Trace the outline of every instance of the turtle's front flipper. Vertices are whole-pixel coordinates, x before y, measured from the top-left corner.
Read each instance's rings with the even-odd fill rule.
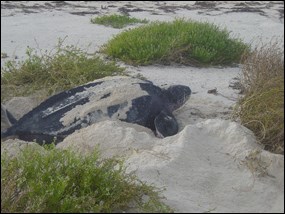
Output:
[[[178,131],[178,125],[176,120],[172,114],[165,111],[161,111],[161,113],[157,116],[155,118],[154,123],[156,131],[157,137],[163,138],[169,136],[175,135]]]

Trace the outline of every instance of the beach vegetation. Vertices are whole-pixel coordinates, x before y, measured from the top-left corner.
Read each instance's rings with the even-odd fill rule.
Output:
[[[120,59],[126,63],[133,65],[166,64],[175,63],[187,65],[198,66],[231,65],[239,62],[241,57],[244,52],[249,50],[249,46],[237,38],[231,38],[229,31],[213,24],[207,22],[189,21],[182,19],[177,19],[170,22],[160,22],[158,21],[132,29],[129,29],[113,37],[109,42],[102,46],[101,51],[111,57]]]
[[[83,156],[69,150],[57,149],[54,144],[44,145],[44,149],[37,149],[31,146],[24,147],[16,156],[9,156],[6,154],[1,154],[1,213],[105,213],[134,211],[139,212],[173,212],[168,206],[161,202],[160,192],[163,191],[139,180],[136,176],[131,173],[127,173],[122,160],[117,158],[101,159],[97,148],[91,155]]]
[[[236,106],[234,112],[234,118],[239,119],[242,124],[254,132],[259,143],[264,146],[265,149],[275,153],[284,154],[284,50],[282,45],[277,40],[273,40],[268,44],[263,44],[258,46],[250,53],[243,56],[242,61],[242,68],[241,83],[244,89],[244,96],[241,97]]]
[[[123,15],[114,14],[110,15],[105,15],[96,17],[91,19],[91,23],[96,24],[98,24],[106,26],[110,26],[114,28],[123,28],[129,25],[139,23],[147,23],[149,22],[145,19],[139,19],[127,16],[128,15]]]
[[[8,58],[8,54],[4,52],[1,52],[1,59],[3,59]]]
[[[1,69],[1,101],[9,99],[16,96],[28,96],[37,92],[43,99],[50,95],[54,94],[60,91],[66,90],[103,77],[123,74],[124,69],[118,66],[113,62],[103,60],[98,56],[94,54],[88,54],[88,51],[72,45],[64,45],[62,40],[59,41],[55,48],[50,52],[27,48],[26,54],[28,59],[21,61],[11,60],[7,61]]]

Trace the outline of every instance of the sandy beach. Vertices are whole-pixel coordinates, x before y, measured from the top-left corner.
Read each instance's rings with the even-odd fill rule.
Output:
[[[177,135],[161,139],[156,138],[152,132],[143,127],[116,121],[104,121],[78,131],[66,138],[58,147],[63,148],[72,147],[83,153],[99,144],[104,158],[115,155],[124,156],[129,171],[135,171],[141,180],[166,189],[162,193],[165,198],[164,202],[172,207],[177,212],[284,212],[284,156],[270,153],[257,144],[252,132],[239,124],[230,120],[233,107],[241,94],[233,86],[241,74],[241,66],[200,68],[177,65],[130,66],[120,62],[131,76],[142,76],[159,86],[181,84],[189,86],[192,91],[191,97],[183,107],[174,112],[179,124],[179,131]],[[179,18],[207,21],[228,29],[232,35],[254,46],[261,42],[266,43],[277,37],[284,43],[284,3],[279,1],[216,1],[210,2],[188,1],[95,1],[31,1],[1,1],[1,52],[8,56],[1,59],[1,67],[8,59],[24,60],[27,47],[51,51],[59,39],[65,38],[65,44],[76,45],[81,48],[88,48],[88,52],[93,53],[115,35],[127,29],[136,27],[140,24],[120,29],[90,23],[91,17],[115,13],[126,14],[132,17],[156,21],[170,21]],[[212,89],[217,89],[217,94],[207,93]],[[256,167],[250,168],[248,163],[254,163]]]

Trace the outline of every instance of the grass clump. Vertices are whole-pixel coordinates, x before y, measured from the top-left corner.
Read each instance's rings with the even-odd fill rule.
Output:
[[[149,22],[145,19],[141,20],[142,19],[132,18],[131,17],[124,15],[120,15],[115,14],[111,15],[106,15],[98,17],[93,18],[91,19],[91,23],[96,24],[100,24],[106,26],[111,26],[114,28],[123,28],[127,26],[128,25],[138,23],[145,23]]]
[[[144,212],[171,212],[170,208],[159,201],[158,191],[153,187],[145,184],[141,182],[133,175],[126,173],[122,161],[114,159],[100,160],[97,150],[91,155],[84,157],[80,156],[69,150],[63,150],[57,149],[54,145],[50,145],[44,150],[33,149],[33,147],[25,147],[17,157],[12,158],[5,155],[1,155],[1,212],[50,213],[65,213],[92,212],[96,213],[113,212],[122,212],[127,210],[132,206]],[[148,200],[144,200],[147,195]]]
[[[164,64],[175,63],[200,66],[219,65],[228,65],[239,62],[241,56],[249,47],[238,39],[230,38],[229,32],[225,29],[222,30],[218,27],[209,23],[203,23],[195,21],[186,21],[183,19],[176,19],[175,21],[169,22],[153,22],[148,25],[138,27],[134,29],[128,30],[116,36],[105,45],[102,48],[102,52],[110,56],[121,59],[127,63],[135,65],[146,65],[155,63]]]
[[[59,91],[66,90],[79,85],[107,76],[117,75],[123,73],[123,69],[117,66],[112,62],[106,62],[95,55],[89,55],[86,51],[73,46],[63,46],[63,41],[59,41],[53,53],[51,52],[47,52],[38,54],[35,49],[28,48],[26,53],[27,55],[27,60],[18,62],[14,61],[8,61],[1,70],[1,101],[16,96],[27,96],[39,91],[44,91],[45,96],[51,95]]]
[[[265,149],[275,153],[284,154],[284,50],[281,49],[282,45],[277,42],[272,41],[270,44],[255,48],[252,53],[245,55],[242,60],[243,64],[242,75],[241,82],[245,89],[245,96],[240,99],[234,112],[236,118],[240,119],[242,124],[253,131],[257,137],[258,141],[263,145],[265,145]]]

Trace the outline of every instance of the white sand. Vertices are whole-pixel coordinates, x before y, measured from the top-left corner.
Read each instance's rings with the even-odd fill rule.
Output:
[[[176,212],[284,212],[284,156],[272,154],[263,150],[255,143],[255,139],[250,131],[234,122],[229,121],[229,114],[238,97],[238,92],[229,87],[234,77],[238,77],[240,73],[240,68],[197,68],[182,66],[158,66],[128,67],[128,71],[134,75],[140,74],[160,86],[175,84],[184,84],[190,86],[194,93],[185,105],[174,113],[180,125],[180,131],[177,135],[163,139],[156,139],[152,132],[143,127],[115,121],[104,121],[76,132],[57,147],[65,147],[72,146],[79,151],[88,152],[97,144],[101,145],[103,158],[115,155],[124,155],[130,171],[135,169],[138,176],[144,181],[166,188],[163,194],[166,198],[165,202],[174,208]],[[172,20],[176,17],[184,17],[199,20],[206,20],[226,27],[245,41],[256,43],[260,37],[265,43],[275,36],[284,37],[284,18],[280,18],[278,10],[284,8],[284,5],[267,1],[251,7],[262,9],[265,15],[253,12],[240,12],[224,13],[236,7],[234,2],[218,2],[217,11],[210,8],[190,10],[179,8],[171,12],[165,12],[160,6],[193,6],[195,2],[92,2],[68,3],[76,5],[97,7],[92,9],[68,5],[54,9],[29,9],[42,12],[36,13],[24,14],[21,8],[7,9],[1,9],[1,52],[7,53],[9,57],[1,60],[1,64],[6,60],[16,56],[20,59],[24,59],[24,54],[27,46],[51,50],[58,38],[68,36],[65,44],[77,44],[81,47],[85,47],[91,42],[90,52],[95,51],[113,36],[124,30],[90,24],[91,15],[79,16],[68,12],[89,11],[97,11],[101,14],[116,12],[118,8],[130,3],[135,8],[142,8],[149,11],[135,12],[130,12],[130,16],[152,20]],[[218,95],[208,94],[208,89],[218,88]],[[43,4],[39,2],[23,4]],[[1,4],[7,3],[3,0]]]
[[[115,156],[123,156],[126,160],[129,171],[135,170],[140,179],[167,189],[162,193],[166,198],[165,202],[179,212],[205,212],[209,211],[220,212],[281,212],[284,208],[283,200],[284,196],[284,156],[271,154],[263,150],[254,143],[254,137],[250,131],[234,122],[218,119],[210,119],[193,125],[188,125],[177,135],[161,139],[155,138],[152,133],[142,127],[121,122],[113,121],[101,122],[80,130],[66,138],[62,143],[58,144],[58,148],[71,148],[84,154],[91,152],[98,144],[103,158]]]

